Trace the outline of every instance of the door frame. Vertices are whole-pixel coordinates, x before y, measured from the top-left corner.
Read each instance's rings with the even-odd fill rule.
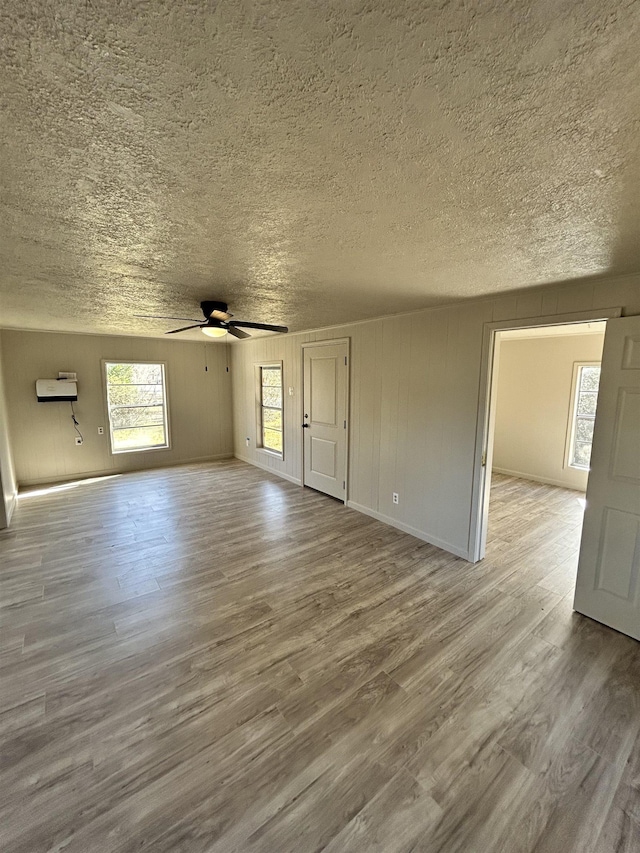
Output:
[[[348,336],[344,338],[326,339],[315,341],[308,341],[301,344],[301,382],[302,392],[300,396],[299,425],[304,422],[304,402],[305,398],[304,375],[304,357],[306,348],[345,344],[347,351],[347,366],[345,396],[345,415],[347,423],[345,439],[345,477],[344,504],[347,505],[349,490],[349,458],[350,436],[350,404],[351,340]],[[304,434],[302,434],[300,454],[301,462],[301,486],[305,488],[305,467]]]
[[[486,546],[490,489],[490,478],[487,473],[491,466],[493,446],[494,404],[497,379],[496,336],[498,332],[549,326],[572,325],[577,323],[598,322],[619,318],[622,314],[621,306],[560,314],[490,322],[484,324],[482,346],[474,460],[468,551],[470,561],[475,563],[484,558]]]

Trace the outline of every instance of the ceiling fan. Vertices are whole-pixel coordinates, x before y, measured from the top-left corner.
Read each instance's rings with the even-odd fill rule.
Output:
[[[250,322],[230,319],[234,316],[227,309],[227,304],[219,301],[202,301],[200,306],[205,318],[204,322],[188,318],[169,317],[153,315],[133,315],[140,318],[153,319],[188,320],[192,325],[168,331],[164,334],[175,334],[195,328],[200,328],[204,334],[213,337],[221,337],[227,333],[239,339],[250,338],[249,334],[242,329],[246,328],[255,329],[284,333],[288,332],[288,327],[284,326]]]

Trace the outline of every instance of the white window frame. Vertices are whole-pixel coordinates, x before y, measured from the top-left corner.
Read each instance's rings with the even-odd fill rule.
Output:
[[[102,360],[102,375],[104,387],[104,395],[106,415],[109,427],[110,454],[115,455],[134,453],[144,453],[171,450],[168,407],[168,388],[166,362],[155,360],[154,361],[111,358]],[[162,369],[163,408],[164,422],[165,444],[127,449],[114,449],[111,413],[109,402],[109,384],[107,378],[107,368],[109,364],[154,365],[159,365]]]
[[[573,369],[569,416],[565,454],[565,468],[588,472],[591,466],[578,465],[573,462],[577,420],[578,415],[577,413],[580,389],[580,379],[582,368],[587,367],[601,367],[601,361],[582,361],[578,362],[574,362]],[[593,419],[595,423],[595,413]]]
[[[282,361],[270,361],[268,362],[261,362],[255,365],[256,389],[256,428],[257,434],[256,447],[263,452],[279,459],[284,459],[285,446],[284,431],[284,404],[285,400],[284,389],[284,373]],[[282,451],[278,451],[264,446],[263,439],[263,413],[262,392],[262,368],[267,369],[279,369],[281,378],[282,406],[281,405],[282,428]]]

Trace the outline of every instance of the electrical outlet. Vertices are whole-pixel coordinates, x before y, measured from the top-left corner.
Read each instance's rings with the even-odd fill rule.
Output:
[[[399,494],[397,493],[392,493],[392,500],[393,504],[399,504]]]
[[[97,430],[99,435],[103,435],[104,433],[104,428],[102,427],[98,427]]]
[[[83,440],[80,436],[76,436],[75,439],[75,443],[78,447],[79,446],[83,444]]]

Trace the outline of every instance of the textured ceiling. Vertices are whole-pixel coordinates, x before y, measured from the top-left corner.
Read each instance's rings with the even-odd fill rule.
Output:
[[[171,323],[135,320],[134,312],[197,317],[201,298],[225,299],[237,318],[284,323],[294,330],[396,312],[544,282],[640,270],[639,161],[640,76],[638,70],[640,3],[623,0],[499,0],[492,2],[403,0],[312,0],[193,2],[170,0],[92,0],[87,3],[5,0],[0,9],[2,118],[0,272],[1,326],[146,335],[160,335]]]

